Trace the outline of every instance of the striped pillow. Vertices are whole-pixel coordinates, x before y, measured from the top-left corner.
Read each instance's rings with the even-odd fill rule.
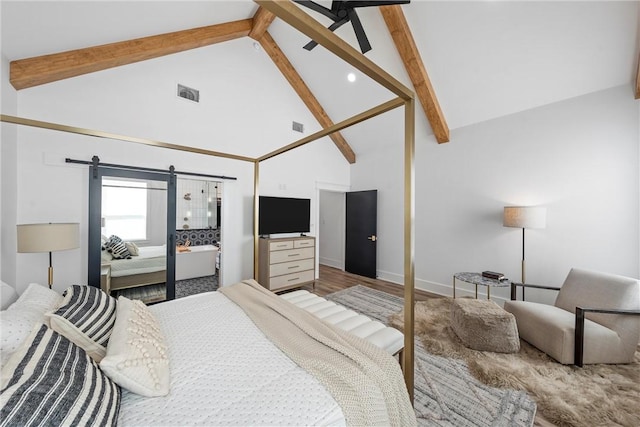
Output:
[[[84,285],[73,285],[63,292],[64,299],[61,307],[54,312],[49,314],[51,328],[61,334],[86,351],[89,356],[99,363],[106,353],[106,347],[114,325],[117,300],[98,288]]]
[[[108,251],[112,253],[113,259],[131,259],[131,254],[128,249],[124,242],[118,242],[113,245]]]
[[[32,332],[22,348],[11,357],[2,371],[2,380],[0,396],[0,426],[115,426],[119,412],[121,392],[120,388],[108,378],[86,354],[83,350],[64,337],[43,325],[38,325]]]

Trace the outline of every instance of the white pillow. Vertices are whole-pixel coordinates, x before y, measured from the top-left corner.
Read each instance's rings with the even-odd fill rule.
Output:
[[[163,396],[168,394],[170,382],[169,361],[164,337],[156,319],[149,309],[139,300],[130,300],[120,295],[118,299],[115,324],[108,343],[106,355],[100,362],[100,367],[105,374],[117,384],[135,393],[149,397]]]
[[[4,310],[18,298],[18,294],[14,288],[4,282],[0,281],[0,310]]]
[[[19,348],[29,335],[36,324],[49,324],[45,314],[58,308],[62,301],[62,296],[54,291],[36,283],[32,283],[18,299],[16,302],[9,306],[9,308],[0,312],[0,360],[3,366],[10,355]]]

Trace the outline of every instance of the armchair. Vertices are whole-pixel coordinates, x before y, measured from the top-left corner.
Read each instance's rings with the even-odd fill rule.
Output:
[[[640,283],[638,279],[572,268],[561,288],[515,283],[511,285],[511,301],[506,301],[504,308],[515,316],[520,337],[563,364],[573,364],[577,365],[603,363],[614,364],[631,362],[640,340]],[[527,288],[550,289],[559,291],[554,306],[526,301],[516,301],[516,292],[518,287]]]

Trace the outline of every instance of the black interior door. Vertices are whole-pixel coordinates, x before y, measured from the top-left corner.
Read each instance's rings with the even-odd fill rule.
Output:
[[[345,265],[345,271],[367,277],[376,278],[377,266],[377,189],[368,191],[346,192],[346,199]]]

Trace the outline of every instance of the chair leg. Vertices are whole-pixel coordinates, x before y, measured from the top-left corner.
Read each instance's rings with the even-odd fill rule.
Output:
[[[583,367],[584,336],[584,325],[585,319],[584,315],[584,311],[581,307],[576,307],[575,329],[574,348],[574,365],[579,367]]]

